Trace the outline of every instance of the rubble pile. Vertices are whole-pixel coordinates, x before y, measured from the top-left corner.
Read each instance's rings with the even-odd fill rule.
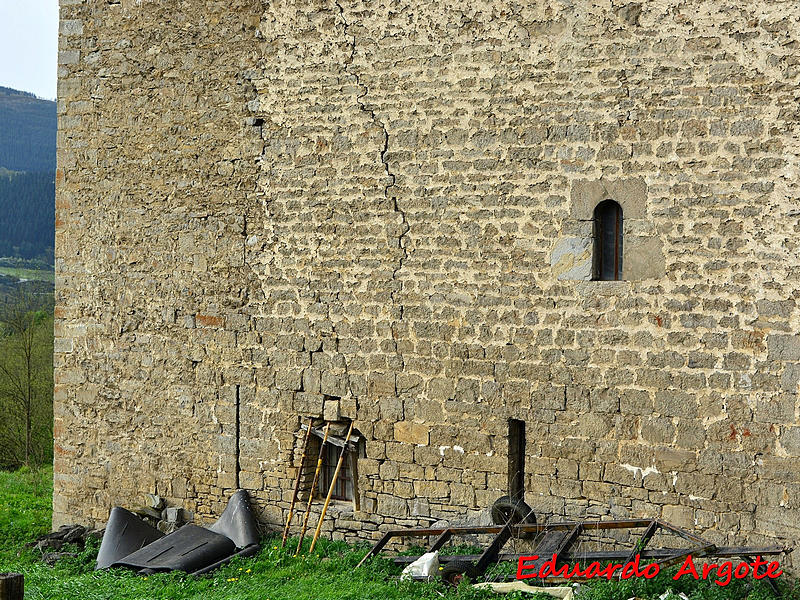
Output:
[[[82,551],[89,539],[102,540],[106,529],[93,529],[78,525],[63,525],[57,531],[41,536],[25,547],[34,548],[42,553],[42,561],[51,566],[63,558],[74,557],[78,555],[74,548],[65,548],[68,544],[73,544],[77,547],[77,551]],[[190,512],[178,507],[167,507],[164,499],[160,495],[147,493],[145,497],[145,504],[131,511],[145,522],[165,535],[173,532],[194,519]]]
[[[49,565],[53,565],[62,558],[78,556],[76,552],[67,550],[62,551],[65,545],[74,544],[79,550],[83,549],[89,539],[101,540],[105,530],[89,529],[80,525],[64,525],[56,531],[42,536],[25,546],[29,548],[34,548],[42,553],[42,560]]]
[[[145,494],[146,502],[144,505],[132,510],[132,512],[138,516],[144,521],[166,535],[175,531],[185,524],[193,520],[193,515],[188,511],[179,507],[167,507],[164,499],[158,494]]]

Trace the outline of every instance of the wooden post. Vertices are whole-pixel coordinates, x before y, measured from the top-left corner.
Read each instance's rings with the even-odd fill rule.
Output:
[[[294,509],[297,500],[302,473],[308,447],[308,443],[313,423],[313,417],[309,417],[309,423],[304,442],[300,465],[299,465],[289,512],[283,534],[281,548],[285,547],[291,522],[293,517]]]
[[[309,555],[313,551],[320,534],[323,521],[329,505],[339,473],[347,452],[347,445],[352,433],[354,422],[351,421],[347,434],[342,452],[339,458],[322,511],[312,542],[311,546],[309,550]]]
[[[0,573],[0,600],[23,600],[24,594],[24,575],[17,573]]]
[[[323,439],[321,445],[317,464],[309,496],[303,523],[295,554],[299,554],[307,527],[315,489],[322,464],[325,448],[325,444],[327,440],[330,427],[330,422],[328,422],[324,431]]]

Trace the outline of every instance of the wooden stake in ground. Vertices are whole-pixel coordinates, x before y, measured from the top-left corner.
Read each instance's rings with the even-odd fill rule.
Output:
[[[285,547],[286,542],[291,522],[293,517],[294,509],[298,496],[302,473],[308,447],[308,441],[310,436],[313,423],[313,417],[310,417],[303,448],[300,465],[299,465],[289,512],[283,534],[281,548]]]
[[[24,575],[17,573],[0,573],[0,600],[23,600],[24,594]]]
[[[328,422],[324,431],[323,439],[320,448],[317,464],[310,491],[307,505],[302,527],[295,554],[299,554],[307,527],[315,489],[322,464],[325,449],[325,445],[327,440],[330,427],[330,422]]]
[[[351,436],[353,428],[353,421],[351,421],[340,457],[339,458],[322,511],[312,542],[311,546],[309,550],[309,554],[313,551],[320,534],[323,521],[329,505],[339,473],[347,451],[347,445]]]

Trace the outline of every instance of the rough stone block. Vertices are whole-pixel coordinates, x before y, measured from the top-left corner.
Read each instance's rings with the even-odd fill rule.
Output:
[[[622,206],[624,219],[646,219],[647,185],[642,177],[625,179],[611,180],[604,179],[596,180],[577,180],[572,183],[571,194],[571,216],[576,219],[585,220],[593,219],[595,207],[601,202],[608,199],[614,200]]]
[[[291,370],[280,370],[275,373],[275,385],[278,390],[299,391],[302,389],[302,370],[293,369]]]
[[[65,36],[77,36],[83,34],[83,22],[80,20],[75,20],[63,19],[60,23],[59,31],[60,35]]]
[[[337,400],[325,400],[323,408],[323,416],[325,420],[330,422],[339,421],[341,417],[340,408],[340,402]]]
[[[692,529],[695,527],[694,518],[694,509],[690,507],[686,506],[670,505],[672,506],[664,506],[662,510],[662,517],[665,521],[682,528]]]
[[[666,262],[661,239],[657,237],[639,237],[629,236],[624,239],[623,246],[623,257],[622,276],[624,280],[636,281],[648,279],[655,279],[664,277],[666,272]]]
[[[768,336],[767,341],[768,358],[771,360],[786,361],[800,361],[800,335],[773,334]]]
[[[381,514],[389,516],[400,517],[406,516],[408,513],[408,506],[406,500],[401,498],[385,494],[379,494],[377,500],[377,511]]]
[[[396,441],[406,443],[425,446],[429,443],[429,437],[430,427],[427,425],[416,423],[409,421],[395,423],[394,428],[394,437]]]
[[[369,376],[367,383],[369,396],[373,398],[380,398],[390,396],[394,396],[396,392],[395,383],[395,374],[371,373]]]

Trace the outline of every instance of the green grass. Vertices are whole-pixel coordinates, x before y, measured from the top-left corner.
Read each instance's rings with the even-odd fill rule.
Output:
[[[18,279],[24,279],[34,281],[44,281],[53,283],[55,279],[54,271],[41,269],[32,269],[13,267],[0,266],[0,275],[5,275],[17,278]]]
[[[31,470],[24,467],[13,473],[0,471],[0,571],[3,571],[2,565],[15,559],[18,549],[35,537],[50,531],[52,496],[52,469]]]
[[[0,472],[0,572],[13,571],[25,573],[26,600],[60,600],[70,598],[113,600],[119,599],[278,600],[328,600],[485,599],[502,597],[463,586],[451,590],[439,583],[401,582],[395,577],[400,571],[388,559],[374,558],[366,568],[354,569],[367,547],[321,540],[314,555],[293,556],[291,541],[283,551],[277,538],[265,538],[262,551],[254,558],[236,560],[209,576],[193,577],[178,573],[160,574],[142,577],[123,569],[98,572],[93,571],[98,543],[89,543],[84,550],[73,549],[79,556],[62,560],[54,568],[43,564],[37,551],[24,548],[24,544],[50,529],[52,469],[36,471],[23,469],[14,473]],[[627,600],[632,597],[653,600],[669,589],[684,593],[692,600],[768,600],[772,597],[763,585],[740,581],[725,588],[689,579],[673,581],[667,573],[653,580],[636,579],[623,582],[599,582],[583,588],[580,600]],[[517,593],[503,597],[509,600],[529,599],[540,600],[546,596]],[[800,589],[787,587],[786,600],[800,600]],[[493,569],[498,573],[505,570],[498,566]]]

